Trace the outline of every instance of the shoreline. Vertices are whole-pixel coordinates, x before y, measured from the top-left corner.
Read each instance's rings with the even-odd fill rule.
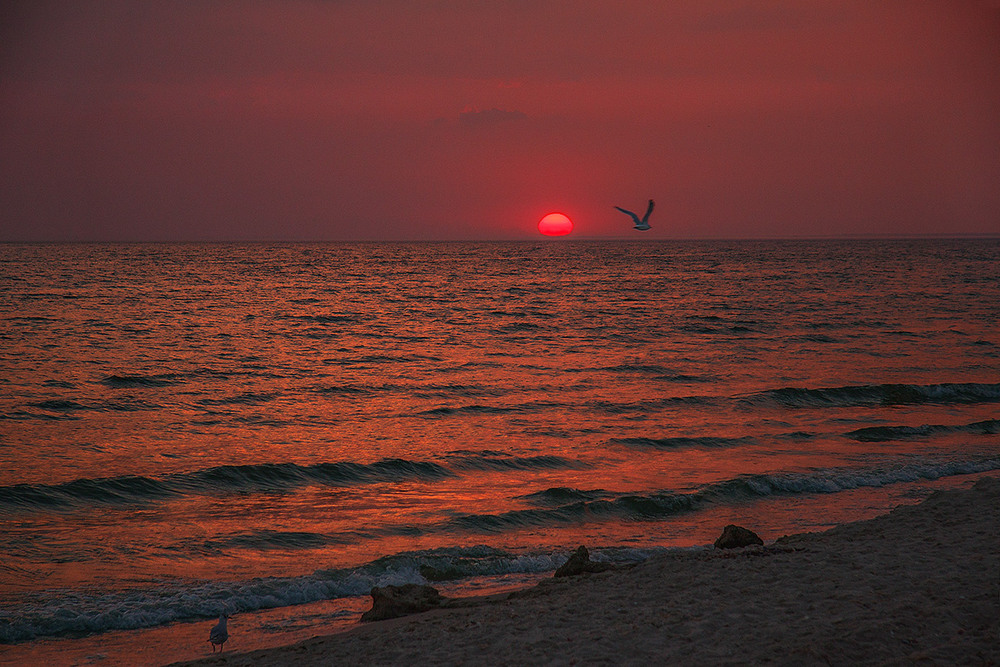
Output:
[[[858,664],[937,663],[1000,663],[1000,548],[995,531],[1000,524],[1000,478],[985,477],[970,489],[937,491],[918,505],[904,505],[874,519],[844,524],[823,532],[786,536],[762,547],[657,556],[630,569],[545,580],[530,589],[465,601],[457,606],[359,625],[348,630],[276,648],[211,655],[174,666],[240,665],[497,664],[781,663],[785,664],[844,663]]]

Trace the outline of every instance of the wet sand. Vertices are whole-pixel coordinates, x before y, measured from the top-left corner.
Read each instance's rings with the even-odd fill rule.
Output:
[[[664,555],[627,570],[547,580],[536,587],[463,608],[443,609],[359,626],[351,630],[274,649],[217,655],[184,665],[419,665],[726,664],[752,663],[805,664],[1000,664],[1000,478],[983,478],[970,489],[936,492],[918,505],[900,507],[875,519],[842,525],[827,531],[785,537],[761,547]]]

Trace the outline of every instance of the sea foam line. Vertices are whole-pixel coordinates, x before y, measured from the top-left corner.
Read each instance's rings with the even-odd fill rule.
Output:
[[[803,473],[776,473],[744,475],[703,486],[691,492],[621,493],[602,490],[584,491],[562,488],[555,488],[523,496],[527,501],[540,506],[494,514],[467,514],[454,517],[435,529],[445,531],[497,533],[531,527],[615,520],[644,521],[660,521],[682,513],[696,511],[711,505],[739,503],[774,496],[808,494],[828,494],[863,487],[878,488],[894,484],[985,472],[1000,469],[1000,457],[982,457],[969,460],[904,462],[872,468],[840,468],[818,469]]]
[[[510,574],[549,572],[565,562],[570,549],[518,554],[486,546],[445,548],[404,553],[379,559],[355,568],[321,570],[299,577],[271,577],[240,581],[163,582],[153,587],[99,593],[83,590],[51,590],[39,594],[31,601],[0,609],[0,644],[71,634],[147,628],[178,621],[215,617],[224,611],[232,614],[301,604],[345,597],[368,595],[372,587]],[[639,562],[664,549],[607,548],[591,550],[593,560],[612,562]]]

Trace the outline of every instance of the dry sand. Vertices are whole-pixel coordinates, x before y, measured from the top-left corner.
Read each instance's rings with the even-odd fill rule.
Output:
[[[548,580],[536,587],[469,608],[439,610],[360,626],[339,634],[307,640],[291,646],[203,659],[189,665],[411,665],[734,664],[738,663],[829,664],[1000,664],[1000,479],[985,478],[969,490],[936,492],[919,505],[902,507],[872,520],[843,525],[825,532],[786,537],[764,547],[662,556],[629,570]]]

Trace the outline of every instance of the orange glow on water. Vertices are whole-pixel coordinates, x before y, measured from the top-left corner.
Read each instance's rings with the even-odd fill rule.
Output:
[[[542,575],[537,568],[580,545],[643,549],[710,544],[728,522],[752,527],[764,540],[874,514],[991,472],[996,454],[994,308],[998,286],[995,244],[976,242],[642,243],[603,243],[19,246],[0,247],[9,275],[24,276],[0,296],[10,314],[0,328],[16,342],[3,352],[7,385],[0,398],[5,444],[0,490],[6,492],[5,562],[30,573],[5,583],[5,598],[64,608],[62,589],[108,590],[127,606],[144,595],[166,613],[188,613],[192,579],[207,591],[254,587],[281,602],[312,586],[326,586],[340,599],[238,614],[230,627],[242,651],[279,635],[256,630],[287,622],[304,636],[317,630],[301,618],[360,611],[380,577],[474,574],[431,584],[484,592]],[[204,650],[211,619],[123,633],[116,629],[82,639],[32,641],[10,647],[9,662],[43,663],[47,656],[130,655],[146,642],[165,648],[156,661]],[[573,231],[568,216],[552,213],[547,218]],[[136,291],[137,275],[151,287]]]

